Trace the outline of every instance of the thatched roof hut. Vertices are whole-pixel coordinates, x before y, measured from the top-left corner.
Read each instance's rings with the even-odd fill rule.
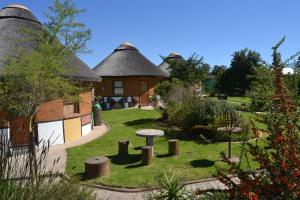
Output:
[[[40,145],[48,143],[52,145],[62,144],[66,142],[72,142],[90,133],[92,128],[92,105],[93,93],[90,84],[86,84],[88,85],[79,95],[79,102],[67,102],[62,99],[53,100],[40,105],[36,115],[36,126],[37,130],[35,136],[37,141],[42,141],[38,144]],[[29,39],[31,32],[39,31],[43,29],[42,25],[26,6],[12,4],[14,5],[9,5],[0,10],[0,79],[1,77],[1,70],[3,70],[5,66],[4,62],[7,56],[17,56],[20,50],[26,50],[27,52],[34,49],[35,42]],[[95,75],[89,67],[75,55],[72,55],[67,58],[67,63],[64,67],[66,68],[66,72],[62,75],[72,80],[78,81],[84,84],[87,83],[100,81],[99,76]],[[12,146],[17,146],[28,145],[29,131],[24,128],[20,129],[25,121],[22,119],[10,119],[10,123],[7,123],[7,119],[4,113],[0,113],[0,117],[6,123],[0,123],[0,132],[4,130],[4,137],[10,138],[10,142]]]
[[[4,60],[7,56],[11,56],[16,55],[19,49],[26,49],[26,51],[33,49],[33,42],[31,41],[22,40],[22,38],[26,38],[26,34],[24,30],[32,31],[37,30],[37,31],[42,29],[42,24],[38,20],[27,7],[20,5],[12,4],[3,8],[0,12],[0,73],[4,66]],[[67,63],[65,67],[67,72],[66,76],[70,78],[75,80],[86,81],[98,81],[99,77],[93,73],[89,67],[80,59],[76,55],[72,55],[67,59]]]
[[[167,77],[167,74],[156,66],[149,60],[139,52],[139,50],[129,43],[125,42],[118,47],[107,57],[101,62],[93,69],[98,75],[102,77],[109,76],[152,76]]]
[[[168,75],[169,77],[171,69],[169,68],[173,61],[174,62],[185,62],[185,61],[181,55],[175,52],[174,52],[170,54],[169,54],[158,67],[166,72]]]
[[[103,96],[103,107],[107,109],[114,108],[132,107],[139,104],[139,105],[146,106],[151,103],[149,99],[154,93],[154,89],[164,78],[169,77],[167,73],[155,65],[139,52],[140,51],[130,43],[126,42],[117,47],[112,53],[96,66],[93,70],[96,74],[102,78],[102,82],[97,85],[95,92],[97,96]]]

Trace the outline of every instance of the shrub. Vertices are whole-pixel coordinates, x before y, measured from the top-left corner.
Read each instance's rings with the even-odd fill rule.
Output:
[[[189,97],[187,96],[183,103],[172,103],[168,105],[167,112],[169,116],[169,119],[170,123],[182,128],[185,130],[190,131],[196,126],[200,125],[207,126],[214,123],[216,118],[216,115],[218,111],[218,102],[216,101],[205,98],[195,97],[196,96]]]
[[[150,200],[191,200],[196,199],[194,193],[185,189],[183,183],[183,179],[178,177],[173,173],[173,174],[168,173],[163,170],[163,172],[161,176],[157,179],[159,185],[159,189],[158,190],[153,192],[149,192],[146,196],[145,199]]]

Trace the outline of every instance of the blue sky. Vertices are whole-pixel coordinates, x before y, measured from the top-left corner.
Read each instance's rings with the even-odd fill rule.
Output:
[[[92,30],[93,38],[87,45],[94,53],[80,56],[89,66],[93,67],[113,51],[121,42],[128,41],[132,43],[148,58],[156,65],[162,61],[159,55],[167,56],[170,52],[177,52],[186,58],[195,53],[204,57],[205,61],[211,65],[219,64],[230,65],[232,53],[245,47],[258,51],[266,61],[270,62],[271,48],[282,36],[286,35],[286,41],[281,49],[284,59],[300,50],[300,0],[295,0],[74,0],[77,6],[87,10],[78,18]],[[40,21],[45,22],[43,14],[52,2],[51,0],[0,0],[0,6],[3,7],[7,4],[18,3],[26,5]]]

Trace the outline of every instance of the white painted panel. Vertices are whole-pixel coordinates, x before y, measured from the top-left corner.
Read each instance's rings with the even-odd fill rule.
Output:
[[[126,108],[130,107],[128,105],[128,103],[124,103],[124,107]]]
[[[63,122],[64,121],[54,121],[56,122],[52,122],[40,123],[38,125],[38,138],[40,142],[40,146],[44,145],[43,144],[43,142],[48,142],[49,139],[51,145],[53,146],[59,144],[63,144],[64,142]]]
[[[91,128],[91,124],[87,124],[87,125],[82,126],[82,136],[88,135],[91,131],[92,129]]]
[[[10,137],[9,130],[9,128],[3,128],[5,129],[0,129],[0,133],[1,139],[6,140],[4,141],[9,141]]]

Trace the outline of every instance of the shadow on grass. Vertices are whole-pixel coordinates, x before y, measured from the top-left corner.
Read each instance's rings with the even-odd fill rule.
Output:
[[[81,182],[82,181],[91,180],[89,179],[85,176],[85,172],[82,172],[74,174],[74,177],[78,178]]]
[[[133,165],[129,165],[124,168],[128,169],[136,168],[144,166],[141,162]]]
[[[210,167],[214,165],[215,163],[215,161],[213,161],[205,159],[200,159],[202,160],[194,160],[190,162],[190,165],[193,167],[201,167],[205,168],[206,167]]]
[[[159,154],[161,155],[156,155],[157,158],[162,158],[171,157],[171,155],[169,154]]]
[[[132,148],[135,150],[141,150],[143,146],[139,146],[137,147]]]
[[[122,123],[126,126],[129,126],[134,127],[138,129],[145,128],[159,128],[159,126],[155,123],[155,119],[151,118],[148,118],[144,119],[140,119],[129,121]]]
[[[111,163],[118,165],[125,165],[132,164],[136,163],[141,160],[141,155],[139,154],[129,154],[127,158],[119,158],[119,156],[118,155],[114,155],[108,156],[106,156],[110,159]]]

